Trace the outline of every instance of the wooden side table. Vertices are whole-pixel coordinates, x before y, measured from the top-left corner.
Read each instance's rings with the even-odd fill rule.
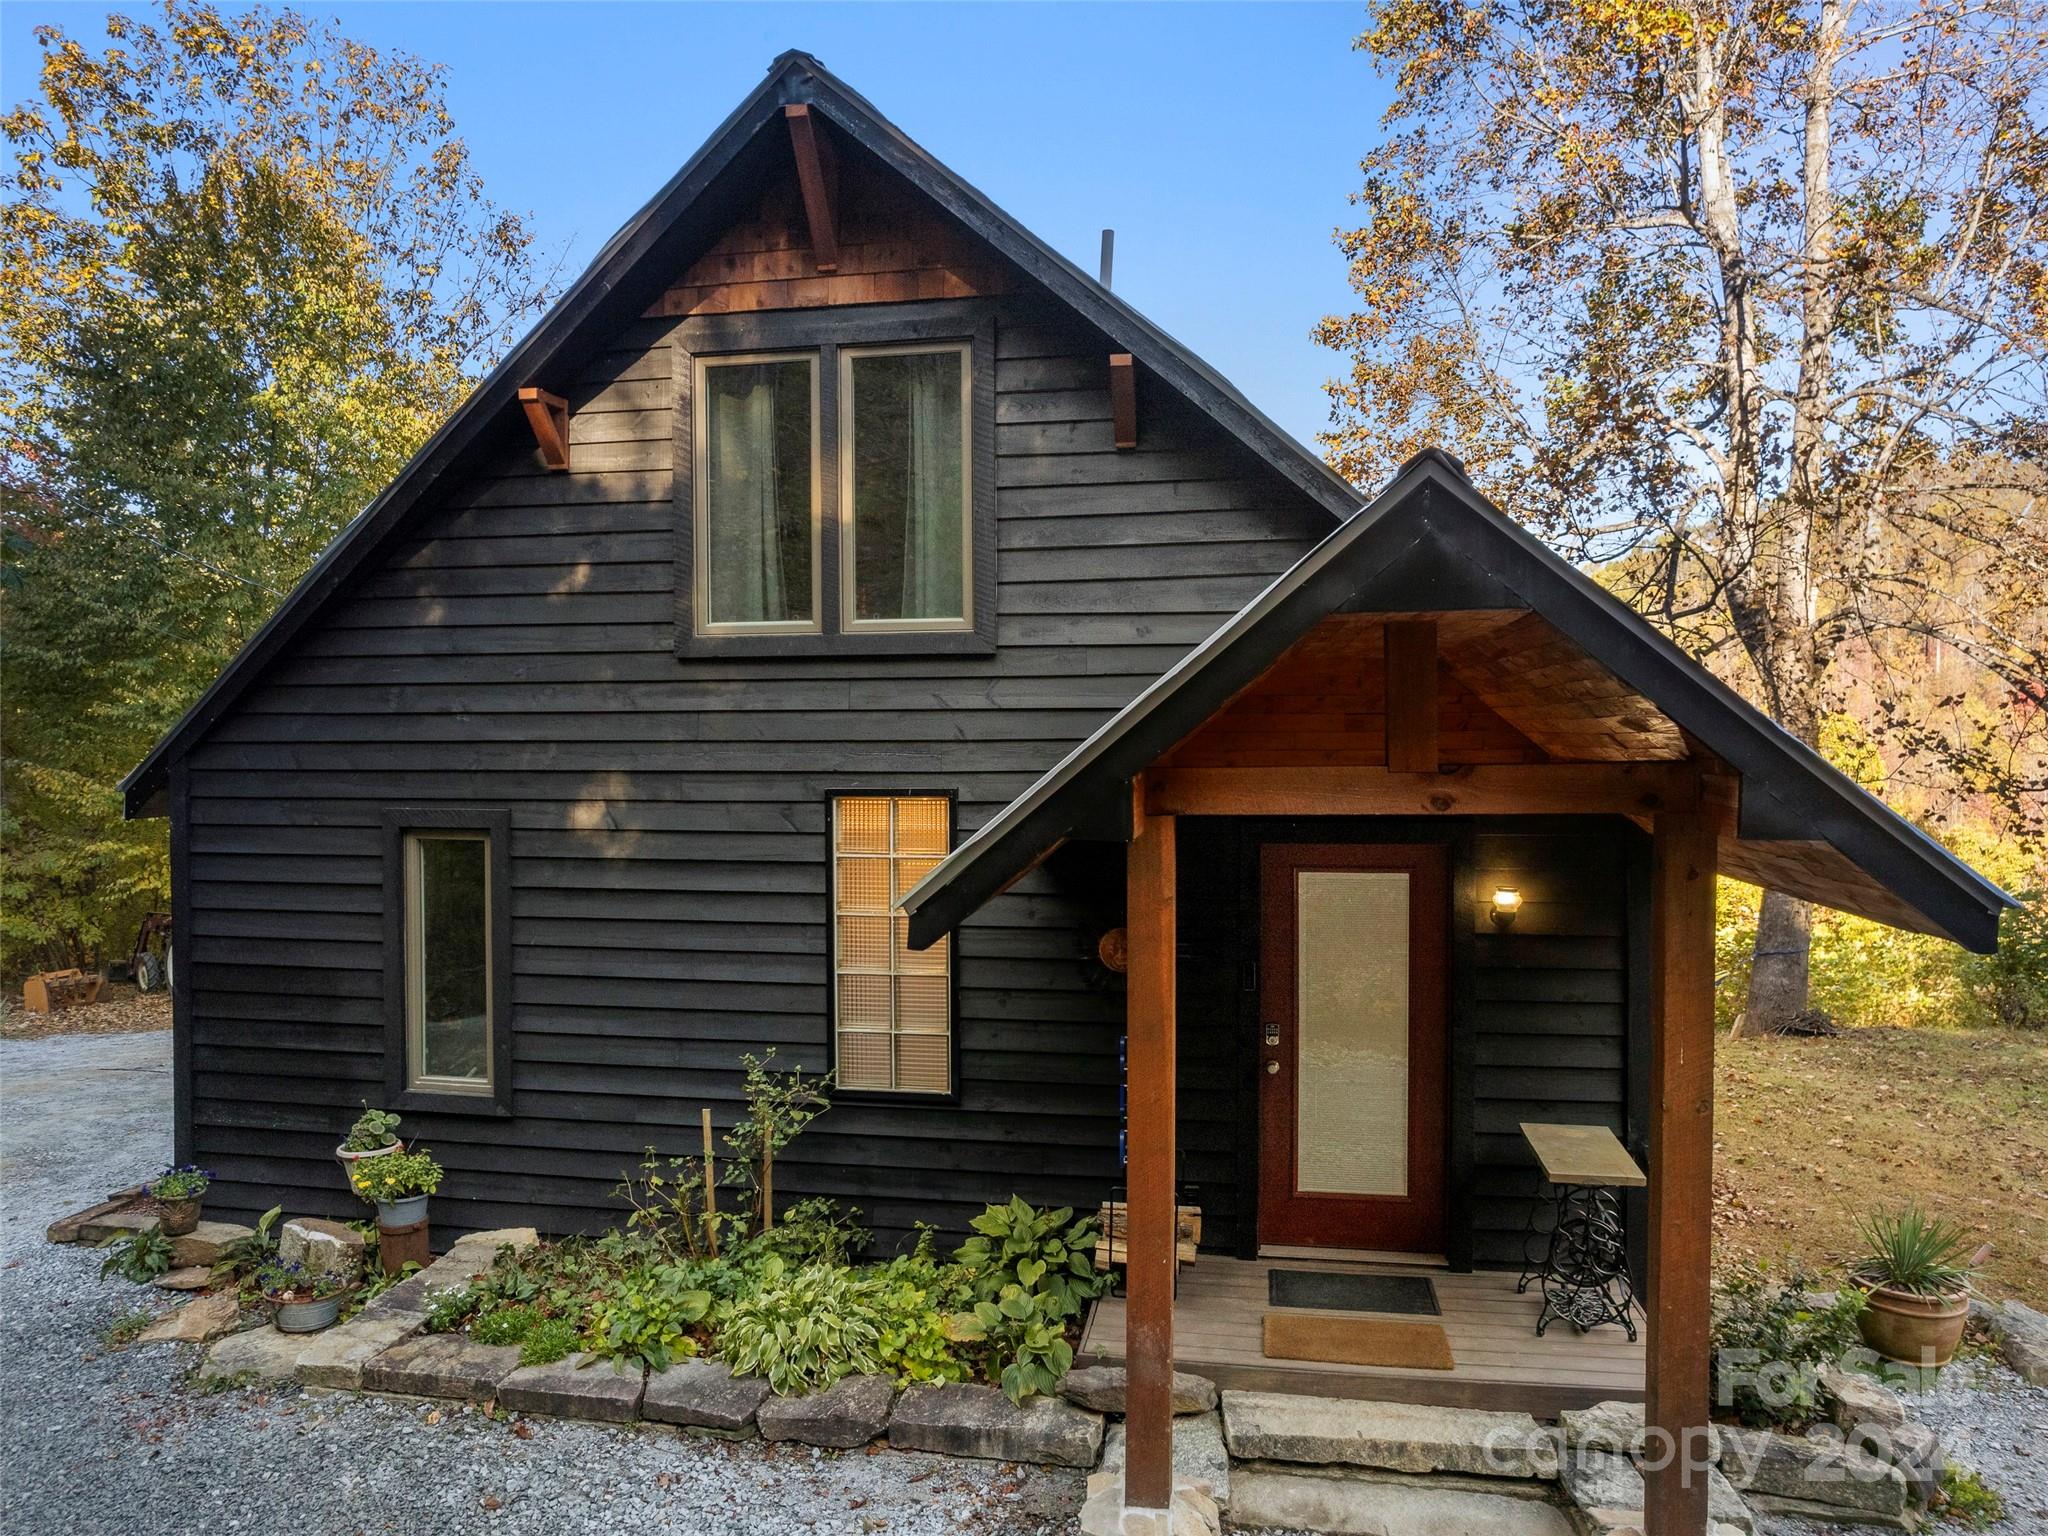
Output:
[[[1532,1201],[1523,1272],[1516,1289],[1524,1293],[1532,1282],[1540,1284],[1544,1302],[1535,1330],[1540,1337],[1554,1318],[1563,1318],[1581,1332],[1608,1323],[1621,1323],[1631,1343],[1637,1336],[1633,1315],[1636,1300],[1628,1271],[1625,1227],[1619,1191],[1647,1186],[1647,1178],[1613,1133],[1601,1126],[1523,1123],[1519,1128],[1534,1153],[1553,1206],[1553,1221],[1548,1236],[1538,1231],[1534,1212],[1544,1193],[1540,1187]]]

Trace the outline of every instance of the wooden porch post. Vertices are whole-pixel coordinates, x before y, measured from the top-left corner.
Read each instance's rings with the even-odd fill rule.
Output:
[[[1126,1462],[1124,1500],[1126,1508],[1167,1509],[1171,1500],[1171,1379],[1173,1364],[1173,1299],[1176,1258],[1175,1112],[1176,820],[1171,816],[1146,816],[1142,778],[1134,786],[1133,838],[1127,854],[1127,1135]]]
[[[1645,1536],[1702,1536],[1707,1529],[1708,1491],[1705,1442],[1709,1405],[1709,1371],[1716,837],[1710,817],[1691,810],[1657,814],[1654,825],[1652,865],[1653,984],[1650,1063],[1648,1310],[1645,1500]]]

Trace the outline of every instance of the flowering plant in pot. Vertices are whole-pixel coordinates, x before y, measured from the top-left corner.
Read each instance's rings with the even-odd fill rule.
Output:
[[[359,1197],[376,1205],[378,1226],[386,1230],[407,1227],[426,1219],[427,1198],[437,1190],[443,1173],[441,1167],[426,1151],[399,1152],[354,1164],[350,1172],[352,1186]]]
[[[1851,1280],[1866,1293],[1866,1305],[1858,1320],[1865,1342],[1886,1358],[1916,1366],[1947,1365],[1960,1341],[1967,1320],[1971,1275],[1986,1251],[1969,1254],[1967,1234],[1953,1223],[1929,1217],[1915,1202],[1895,1214],[1871,1212],[1860,1223],[1866,1250],[1850,1267]]]
[[[361,1114],[350,1128],[343,1142],[336,1147],[335,1155],[345,1175],[352,1179],[352,1168],[359,1162],[402,1152],[403,1145],[396,1133],[401,1117],[395,1113],[371,1108],[365,1103]]]
[[[276,1328],[287,1333],[318,1332],[336,1321],[341,1303],[351,1288],[344,1280],[330,1273],[306,1270],[298,1261],[271,1260],[258,1271],[256,1279],[263,1296],[274,1306]]]
[[[212,1173],[195,1165],[167,1166],[148,1186],[148,1193],[157,1203],[160,1229],[166,1236],[180,1236],[191,1233],[198,1224],[204,1194],[212,1182]]]

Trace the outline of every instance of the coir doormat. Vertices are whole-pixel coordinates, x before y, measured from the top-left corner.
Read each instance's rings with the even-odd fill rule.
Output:
[[[1269,1359],[1292,1360],[1448,1371],[1456,1366],[1446,1333],[1441,1324],[1299,1312],[1267,1312],[1263,1320],[1263,1354]]]
[[[1432,1282],[1424,1276],[1331,1272],[1274,1268],[1269,1271],[1269,1306],[1330,1311],[1387,1313],[1427,1316],[1441,1316]]]

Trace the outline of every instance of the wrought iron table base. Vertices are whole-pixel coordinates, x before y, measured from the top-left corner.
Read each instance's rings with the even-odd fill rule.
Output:
[[[1625,1232],[1617,1190],[1611,1187],[1592,1185],[1550,1185],[1554,1219],[1548,1235],[1537,1230],[1533,1201],[1525,1244],[1525,1266],[1515,1288],[1524,1294],[1532,1282],[1539,1284],[1544,1301],[1535,1332],[1541,1337],[1553,1319],[1567,1320],[1581,1333],[1606,1323],[1620,1323],[1632,1343],[1638,1335],[1632,1315],[1636,1300],[1628,1270]]]

